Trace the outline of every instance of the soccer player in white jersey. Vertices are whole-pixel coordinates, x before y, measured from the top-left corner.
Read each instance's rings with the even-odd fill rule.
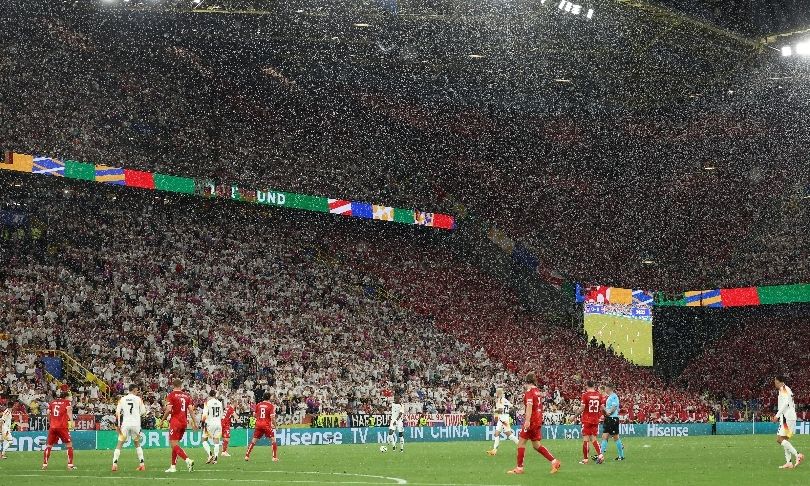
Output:
[[[784,376],[779,375],[774,378],[774,385],[778,392],[778,410],[773,420],[779,423],[777,434],[777,442],[783,447],[786,463],[779,467],[783,469],[791,469],[801,464],[804,459],[804,454],[798,453],[795,448],[789,441],[795,431],[797,418],[794,400],[792,390],[786,385]],[[795,464],[791,461],[795,455]]]
[[[12,413],[11,406],[5,409],[0,417],[0,459],[7,459],[7,452],[11,446],[12,434],[11,436],[12,426]]]
[[[391,406],[390,420],[388,441],[391,443],[391,451],[393,452],[396,447],[396,438],[395,433],[397,433],[399,437],[400,447],[400,452],[404,452],[404,429],[403,425],[404,413],[404,409],[399,394],[393,400]]]
[[[514,433],[511,427],[511,418],[509,414],[512,405],[509,400],[504,397],[504,388],[496,388],[495,403],[493,418],[494,417],[496,421],[496,427],[493,448],[486,453],[492,456],[496,455],[500,442],[500,436],[502,432],[507,439],[512,441],[518,445],[518,438]]]
[[[220,450],[220,440],[222,437],[222,421],[224,414],[224,408],[222,402],[216,398],[216,393],[214,389],[209,392],[209,399],[206,401],[203,412],[202,420],[205,424],[203,446],[208,456],[207,464],[217,464]],[[212,453],[209,441],[213,442],[214,448]]]
[[[142,417],[146,415],[147,411],[142,400],[139,395],[139,385],[133,385],[129,387],[128,393],[121,398],[118,403],[116,409],[116,429],[118,433],[118,442],[113,457],[112,472],[118,471],[118,463],[123,445],[127,439],[131,439],[134,443],[139,461],[138,471],[145,471],[144,453],[140,443],[141,423]]]

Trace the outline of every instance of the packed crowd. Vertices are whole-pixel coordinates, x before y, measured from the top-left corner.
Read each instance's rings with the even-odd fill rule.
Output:
[[[701,392],[706,391],[714,395],[732,398],[761,400],[767,410],[776,403],[772,391],[772,375],[785,374],[790,376],[790,383],[798,404],[810,404],[810,377],[803,371],[810,369],[810,356],[807,352],[810,347],[810,328],[808,318],[794,317],[786,319],[741,319],[714,342],[704,348],[698,356],[691,360],[678,379],[689,390]]]
[[[146,386],[148,403],[157,403],[174,373],[189,378],[191,396],[201,399],[211,387],[246,404],[269,388],[279,395],[283,413],[376,411],[386,406],[385,397],[400,391],[420,411],[472,411],[489,397],[491,383],[511,383],[514,377],[499,363],[490,360],[481,347],[453,340],[436,328],[431,320],[363,293],[361,279],[347,268],[333,266],[316,258],[317,232],[307,232],[252,214],[235,218],[231,211],[255,211],[251,208],[233,207],[206,210],[190,204],[185,212],[141,193],[112,200],[107,193],[46,196],[48,186],[33,193],[26,187],[27,196],[41,219],[49,221],[46,250],[39,251],[26,240],[18,241],[4,260],[2,332],[6,335],[4,359],[31,359],[24,349],[62,349],[120,393],[128,383],[142,381]],[[44,385],[40,375],[28,385]]]
[[[89,161],[307,193],[379,201],[402,207],[439,210],[442,197],[449,194],[535,251],[541,259],[573,281],[662,289],[796,282],[810,279],[807,260],[797,258],[796,245],[806,250],[807,240],[797,229],[807,224],[807,204],[800,197],[810,175],[799,161],[810,141],[798,127],[807,101],[801,79],[807,68],[765,58],[750,61],[750,50],[724,44],[721,49],[705,48],[721,41],[673,29],[667,36],[681,35],[689,42],[663,42],[654,23],[627,13],[628,31],[611,29],[610,23],[564,24],[580,36],[617,49],[600,49],[618,58],[599,59],[587,48],[562,56],[577,65],[570,85],[534,86],[543,103],[525,99],[474,70],[468,77],[423,76],[411,65],[431,41],[438,46],[472,34],[461,19],[448,34],[399,19],[391,32],[331,32],[335,26],[313,25],[313,30],[334,43],[314,52],[302,32],[299,44],[277,46],[260,33],[269,27],[255,18],[149,12],[101,13],[93,9],[33,8],[44,3],[16,1],[26,5],[5,11],[7,28],[0,32],[0,71],[6,87],[0,95],[3,147]],[[668,86],[664,96],[656,74],[662,61],[674,72],[682,68],[697,80],[710,76],[711,86]],[[505,51],[487,61],[506,74],[519,49],[509,44],[509,36],[494,26],[488,36]],[[352,66],[350,58],[394,59],[381,70]],[[647,56],[618,46],[648,38],[656,43]],[[543,40],[564,27],[544,24],[550,32],[526,31],[526,39]],[[475,103],[487,90],[497,90],[495,107]],[[729,77],[723,69],[728,62],[732,71],[743,61],[752,67]],[[627,74],[633,82],[607,82],[601,78]],[[523,61],[541,69],[543,63],[531,57]],[[723,76],[720,89],[711,73]],[[520,102],[520,110],[501,106]],[[411,39],[414,30],[425,38]]]
[[[401,298],[401,304],[416,313],[434,318],[439,328],[463,342],[482,345],[489,356],[500,362],[513,373],[536,372],[548,389],[550,396],[559,396],[550,409],[568,414],[578,402],[586,380],[617,383],[625,397],[626,413],[630,421],[641,417],[653,420],[685,420],[691,415],[705,417],[712,404],[695,393],[668,386],[650,370],[633,365],[603,347],[590,345],[583,332],[570,325],[549,326],[544,317],[525,310],[516,297],[506,286],[469,265],[443,258],[413,258],[422,251],[417,243],[403,241],[389,241],[395,250],[368,245],[359,251],[343,253],[343,257],[360,271],[372,275]]]

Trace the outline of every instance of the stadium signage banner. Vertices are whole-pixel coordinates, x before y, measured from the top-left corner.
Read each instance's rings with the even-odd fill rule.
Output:
[[[141,433],[141,444],[143,448],[169,448],[169,432],[166,430],[143,430]],[[96,441],[96,449],[101,450],[111,450],[116,447],[118,440],[118,435],[116,431],[99,431]],[[182,441],[180,442],[181,446],[190,448],[202,446],[202,442],[201,431],[188,431]],[[232,430],[230,445],[238,447],[247,445],[247,435],[243,432],[248,429],[240,429],[236,430]],[[131,447],[131,439],[127,439],[123,447]]]
[[[35,431],[31,432],[13,432],[10,451],[26,452],[41,451],[45,447],[47,439],[47,431]],[[75,449],[80,450],[92,450],[96,449],[96,431],[75,431],[71,433],[71,438]],[[64,444],[59,444],[52,447],[54,451],[64,450]]]
[[[337,214],[348,217],[430,227],[448,230],[455,230],[456,222],[454,217],[448,214],[425,212],[414,209],[405,209],[364,202],[292,193],[266,189],[251,189],[228,184],[217,184],[207,179],[195,179],[63,159],[53,157],[18,153],[7,151],[3,160],[0,160],[0,170],[5,170],[66,178],[104,184],[200,196],[210,198],[219,198],[317,212]]]
[[[277,444],[284,446],[341,445],[350,444],[385,444],[388,433],[387,427],[352,427],[348,428],[279,428],[276,432]],[[406,427],[404,433],[407,442],[493,441],[495,434],[495,426],[437,426],[433,427]],[[711,434],[711,425],[703,423],[695,424],[642,424],[620,424],[620,435],[626,437],[649,438],[659,438],[706,436]],[[116,431],[73,431],[71,435],[76,450],[111,450],[115,448],[118,438]],[[775,434],[777,425],[766,422],[717,422],[717,435]],[[10,452],[24,452],[41,451],[46,443],[47,431],[31,432],[13,432]],[[549,440],[581,440],[581,425],[544,425],[543,438]],[[168,430],[144,430],[141,435],[143,448],[169,448]],[[230,446],[245,447],[254,433],[252,429],[234,429],[231,434]],[[184,448],[201,447],[201,431],[189,431],[181,443]],[[810,435],[810,422],[798,422],[794,433],[801,435]],[[258,445],[268,445],[267,439],[261,439]],[[123,447],[133,447],[129,438]],[[61,444],[54,447],[55,452],[65,447]]]
[[[390,414],[350,414],[348,417],[347,424],[351,427],[368,427],[373,425],[376,426],[388,426],[390,422]]]

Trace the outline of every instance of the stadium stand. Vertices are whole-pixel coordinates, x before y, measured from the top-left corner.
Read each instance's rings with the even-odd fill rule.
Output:
[[[776,66],[771,59],[754,61],[751,49],[731,41],[697,40],[728,49],[703,49],[698,59],[652,45],[648,53],[618,48],[620,58],[597,60],[610,68],[581,80],[528,80],[525,87],[484,88],[495,83],[466,63],[455,78],[432,77],[429,85],[413,85],[406,69],[394,71],[399,82],[382,86],[378,71],[361,72],[360,81],[339,67],[350,63],[336,47],[305,50],[291,61],[248,56],[239,46],[283,50],[261,42],[262,22],[245,18],[246,38],[234,39],[216,16],[115,13],[30,6],[38,2],[18,2],[21,9],[3,9],[0,33],[0,144],[12,149],[304,192],[381,199],[400,206],[443,205],[443,196],[452,196],[481,218],[495,222],[571,279],[673,288],[810,281],[809,213],[803,191],[809,166],[795,163],[808,150],[808,139],[796,127],[809,102],[795,90],[806,68]],[[41,361],[49,349],[63,349],[116,392],[133,380],[148,380],[153,411],[172,370],[195,376],[194,395],[213,385],[247,405],[267,386],[282,393],[284,413],[378,409],[395,382],[428,411],[488,411],[493,382],[515,389],[528,365],[515,358],[515,336],[524,336],[554,403],[550,409],[568,412],[588,369],[600,369],[632,397],[629,416],[662,421],[703,418],[716,397],[771,400],[766,384],[773,360],[749,368],[732,356],[787,352],[778,337],[765,335],[760,348],[732,332],[702,354],[672,384],[589,343],[574,327],[528,310],[509,286],[422,237],[416,245],[411,234],[368,233],[332,220],[314,220],[232,205],[107,190],[86,194],[81,186],[0,173],[2,208],[22,210],[36,223],[26,234],[4,229],[0,255],[0,323],[3,387],[37,415],[53,386]],[[367,40],[349,44],[382,59],[376,69],[417,65],[436,54]],[[109,416],[111,408],[97,384],[70,383],[79,393],[79,411]],[[480,99],[521,100],[521,89],[545,94],[551,107],[486,105]],[[563,100],[605,90],[614,75],[616,84],[640,78],[642,85],[568,107]],[[642,43],[658,35],[653,25],[610,37],[618,45]],[[712,75],[742,63],[757,69],[718,88]],[[463,25],[447,33],[420,28],[438,47],[473,30]],[[808,368],[800,359],[809,339],[797,320],[793,367]],[[559,55],[575,66],[598,55],[591,45]],[[312,74],[302,58],[328,59],[332,72]],[[660,64],[685,74],[674,81],[654,76]],[[694,48],[693,32],[674,31],[683,50]],[[468,86],[470,94],[441,99],[448,85]],[[751,387],[726,380],[729,368],[743,373]],[[668,82],[679,96],[662,100],[659,87]],[[639,263],[649,252],[660,263],[652,269]],[[583,150],[599,146],[599,156],[583,157]],[[711,74],[687,80],[709,64]],[[761,160],[773,161],[767,172],[756,167]],[[709,164],[726,170],[721,175],[707,171]],[[315,34],[330,39],[321,24]]]

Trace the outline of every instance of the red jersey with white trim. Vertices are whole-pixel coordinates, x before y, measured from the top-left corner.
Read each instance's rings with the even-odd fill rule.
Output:
[[[70,418],[68,414],[68,409],[71,405],[70,400],[64,399],[56,399],[49,403],[49,429],[67,429]]]
[[[231,425],[231,421],[233,414],[234,416],[235,411],[234,407],[229,405],[226,408],[224,417],[222,419],[222,427],[225,428],[229,428]]]
[[[582,416],[581,420],[583,424],[599,424],[601,416],[602,396],[598,391],[585,391],[581,397],[581,403],[583,407]]]
[[[257,428],[265,427],[268,428],[272,428],[275,415],[275,406],[272,402],[264,401],[257,404],[255,412],[256,424]]]
[[[542,424],[543,419],[543,415],[542,393],[537,387],[533,387],[525,392],[523,400],[524,402],[524,414],[528,409],[530,404],[532,408],[532,414],[530,418],[530,423],[532,427],[535,427]],[[526,417],[527,422],[529,418],[530,417]]]
[[[176,425],[179,427],[186,427],[188,422],[188,412],[193,409],[193,402],[190,396],[185,391],[172,391],[167,396],[167,401],[171,406],[171,423]]]

